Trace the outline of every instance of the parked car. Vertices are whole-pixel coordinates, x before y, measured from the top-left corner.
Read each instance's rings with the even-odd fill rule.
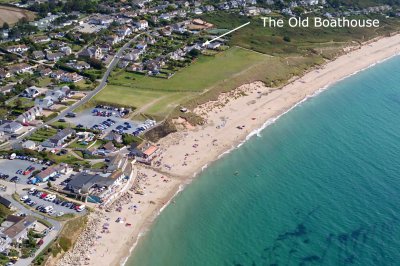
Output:
[[[21,197],[20,200],[20,201],[24,201],[30,198],[29,197],[28,195],[25,195]]]
[[[85,205],[77,205],[76,204],[75,209],[77,212],[81,212],[85,210]]]

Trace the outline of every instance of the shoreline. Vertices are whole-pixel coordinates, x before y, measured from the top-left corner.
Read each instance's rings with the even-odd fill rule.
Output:
[[[152,169],[138,167],[139,171],[161,174],[156,170],[169,173],[171,184],[155,191],[156,203],[150,205],[140,217],[132,217],[132,221],[137,218],[133,232],[129,232],[129,236],[125,242],[117,235],[126,233],[120,228],[116,228],[115,234],[118,244],[105,237],[96,244],[97,248],[91,254],[91,258],[87,265],[95,265],[100,262],[106,265],[125,265],[142,238],[151,228],[155,220],[180,192],[208,167],[227,154],[240,147],[247,141],[274,123],[281,117],[307,100],[316,96],[338,82],[389,59],[399,54],[400,34],[389,37],[384,37],[372,42],[368,41],[359,48],[351,51],[337,58],[309,71],[280,88],[274,89],[268,88],[261,81],[242,85],[233,91],[220,95],[217,101],[210,102],[197,107],[194,112],[205,117],[208,123],[201,128],[182,130],[171,134],[159,141],[163,150],[159,160],[161,167]],[[112,249],[114,256],[101,257],[108,248]],[[160,181],[155,179],[147,182],[156,189]],[[105,213],[104,216],[115,217],[111,214]],[[129,217],[130,212],[123,212]],[[190,155],[188,151],[193,151]],[[237,96],[236,92],[241,95]]]

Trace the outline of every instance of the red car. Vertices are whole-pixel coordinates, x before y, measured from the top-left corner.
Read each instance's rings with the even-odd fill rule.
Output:
[[[39,197],[42,199],[43,199],[49,194],[44,193]]]

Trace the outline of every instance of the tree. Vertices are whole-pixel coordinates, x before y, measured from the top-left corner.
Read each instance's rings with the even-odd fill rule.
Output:
[[[201,53],[202,52],[196,49],[192,49],[189,53],[190,56],[194,57],[198,57]]]
[[[293,7],[293,11],[296,16],[299,16],[304,13],[304,8],[299,6],[294,8]]]
[[[9,24],[6,22],[4,22],[2,28],[6,30],[10,28]]]
[[[52,186],[52,185],[50,181],[48,181],[47,185],[50,189]]]
[[[283,39],[285,42],[291,42],[291,40],[289,36],[284,36]]]
[[[18,109],[22,106],[22,102],[20,98],[16,98],[18,99],[15,101],[15,105],[17,109],[18,107]]]
[[[101,70],[99,69],[102,69],[104,67],[102,62],[100,60],[93,58],[89,58],[87,61],[93,68]]]

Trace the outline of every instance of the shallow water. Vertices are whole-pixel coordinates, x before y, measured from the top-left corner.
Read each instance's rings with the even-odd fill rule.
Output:
[[[176,197],[175,202],[166,208],[140,243],[128,261],[127,265],[153,266],[162,265],[374,265],[398,265],[400,258],[400,201],[400,58],[396,57],[341,81],[319,95],[309,100],[282,117],[274,124],[263,130],[260,137],[254,137],[239,148],[210,166],[181,193]]]

